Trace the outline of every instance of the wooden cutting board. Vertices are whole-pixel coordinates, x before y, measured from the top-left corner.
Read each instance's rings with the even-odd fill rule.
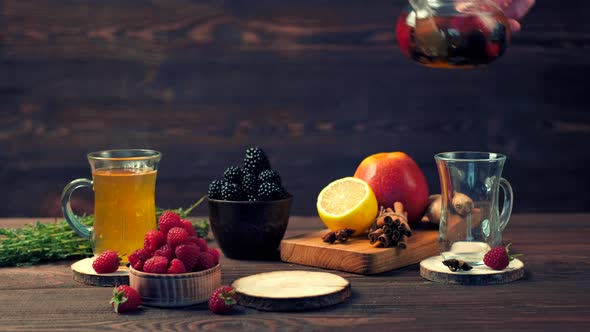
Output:
[[[424,259],[438,254],[437,230],[412,230],[412,236],[407,239],[407,249],[389,248],[378,248],[370,243],[364,236],[351,239],[344,243],[329,244],[322,241],[321,237],[329,231],[327,230],[300,235],[281,241],[281,260],[287,262],[366,275],[375,274],[392,270],[418,263]]]

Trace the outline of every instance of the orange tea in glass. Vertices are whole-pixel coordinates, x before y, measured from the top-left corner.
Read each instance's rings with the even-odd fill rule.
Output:
[[[137,249],[143,247],[143,242],[146,232],[157,227],[155,205],[155,189],[157,169],[161,156],[159,152],[151,150],[130,149],[132,150],[112,150],[88,153],[88,160],[91,166],[93,180],[85,179],[78,179],[71,182],[65,187],[62,196],[62,209],[66,220],[79,235],[92,241],[94,254],[97,255],[108,249],[116,251],[122,259],[122,263],[128,263],[127,256]],[[70,198],[73,191],[82,187],[90,187],[95,191],[94,220],[93,227],[89,228],[81,224],[72,212],[70,204]]]

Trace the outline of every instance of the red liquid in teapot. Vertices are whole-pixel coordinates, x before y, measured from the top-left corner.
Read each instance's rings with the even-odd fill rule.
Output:
[[[483,66],[502,56],[505,51],[510,39],[510,32],[508,22],[502,14],[494,14],[476,15],[469,13],[446,16],[438,16],[416,19],[414,13],[403,13],[399,18],[397,23],[396,32],[398,43],[402,52],[411,59],[426,66],[442,68],[465,68]]]

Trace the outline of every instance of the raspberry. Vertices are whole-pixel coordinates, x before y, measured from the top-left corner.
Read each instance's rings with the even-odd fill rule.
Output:
[[[216,266],[215,259],[213,255],[208,252],[200,252],[197,257],[197,260],[195,266],[193,267],[193,271],[200,271],[207,270]]]
[[[215,290],[210,297],[208,304],[209,308],[213,313],[218,314],[222,314],[230,312],[237,303],[236,298],[235,290],[231,287],[227,286],[222,286]]]
[[[154,256],[161,256],[165,257],[169,260],[171,260],[175,257],[173,248],[167,244],[166,244],[154,251]]]
[[[243,174],[242,169],[236,166],[229,166],[225,171],[223,176],[223,180],[230,183],[241,184],[243,176]]]
[[[180,259],[175,258],[171,260],[170,265],[167,272],[169,274],[176,274],[185,273],[186,271],[186,269],[183,263]]]
[[[136,250],[133,253],[127,257],[131,266],[134,266],[137,262],[141,261],[143,266],[143,262],[144,262],[152,256],[150,252],[146,249],[145,248],[141,248]]]
[[[140,249],[135,250],[132,254],[128,256],[128,258],[130,265],[134,269],[138,271],[143,271],[143,266],[145,261],[150,258],[152,257],[152,255],[148,250],[144,248],[140,248]]]
[[[115,288],[113,292],[113,297],[110,302],[112,307],[116,313],[120,313],[132,311],[136,310],[141,304],[141,297],[138,291],[131,287],[127,285],[122,285]]]
[[[181,219],[182,226],[187,232],[189,236],[196,236],[197,234],[192,223],[188,220],[184,219],[182,221]]]
[[[220,253],[217,249],[213,248],[208,248],[207,252],[213,256],[214,258],[215,265],[217,265],[219,263],[220,259]]]
[[[201,252],[205,252],[208,251],[208,246],[206,240],[203,238],[197,238],[196,243],[199,247]]]
[[[510,243],[506,247],[500,246],[494,248],[487,252],[484,257],[484,264],[491,268],[495,270],[502,270],[506,268],[509,264],[509,263],[514,257],[509,255],[509,249]]]
[[[175,227],[171,229],[170,229],[167,235],[167,242],[166,240],[167,245],[171,247],[171,248],[175,248],[176,246],[184,243],[187,239],[189,235],[185,229],[181,227]]]
[[[261,183],[266,182],[273,183],[279,186],[281,186],[281,179],[279,173],[274,170],[269,169],[269,170],[262,171],[258,177],[258,179]]]
[[[219,180],[215,180],[210,183],[209,188],[208,194],[209,198],[214,199],[222,199],[221,193],[223,181]]]
[[[160,256],[153,256],[153,257],[147,260],[144,264],[143,268],[144,272],[151,273],[164,274],[167,272],[168,264],[168,260],[166,257]]]
[[[222,199],[224,200],[233,201],[237,201],[241,200],[242,196],[242,192],[239,186],[235,183],[223,182],[222,187]]]
[[[177,246],[175,250],[176,257],[182,261],[187,271],[191,271],[197,262],[197,260],[200,250],[198,246],[192,243],[182,244]]]
[[[155,252],[156,250],[166,243],[166,238],[165,234],[160,231],[156,230],[151,230],[146,233],[144,241],[144,248],[150,252],[151,253]]]
[[[257,176],[263,171],[271,168],[270,163],[265,153],[262,149],[256,147],[252,147],[247,149],[245,154],[243,170],[245,173],[249,173]]]
[[[160,217],[158,223],[160,231],[164,233],[165,234],[167,234],[170,229],[174,227],[181,227],[182,225],[180,216],[174,212],[170,211],[165,211]]]
[[[119,264],[119,258],[117,252],[110,250],[106,250],[97,257],[95,259],[92,264],[93,269],[99,274],[106,273],[112,273],[118,270]]]

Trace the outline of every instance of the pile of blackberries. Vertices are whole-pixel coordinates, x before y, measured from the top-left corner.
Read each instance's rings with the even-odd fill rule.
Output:
[[[215,180],[210,183],[208,195],[212,199],[217,199],[233,201],[261,201],[278,200],[286,198],[290,196],[288,192],[282,187],[281,178],[276,171],[272,169],[269,161],[264,151],[260,148],[250,147],[246,151],[242,168],[235,166],[231,166],[226,169],[221,180]]]

